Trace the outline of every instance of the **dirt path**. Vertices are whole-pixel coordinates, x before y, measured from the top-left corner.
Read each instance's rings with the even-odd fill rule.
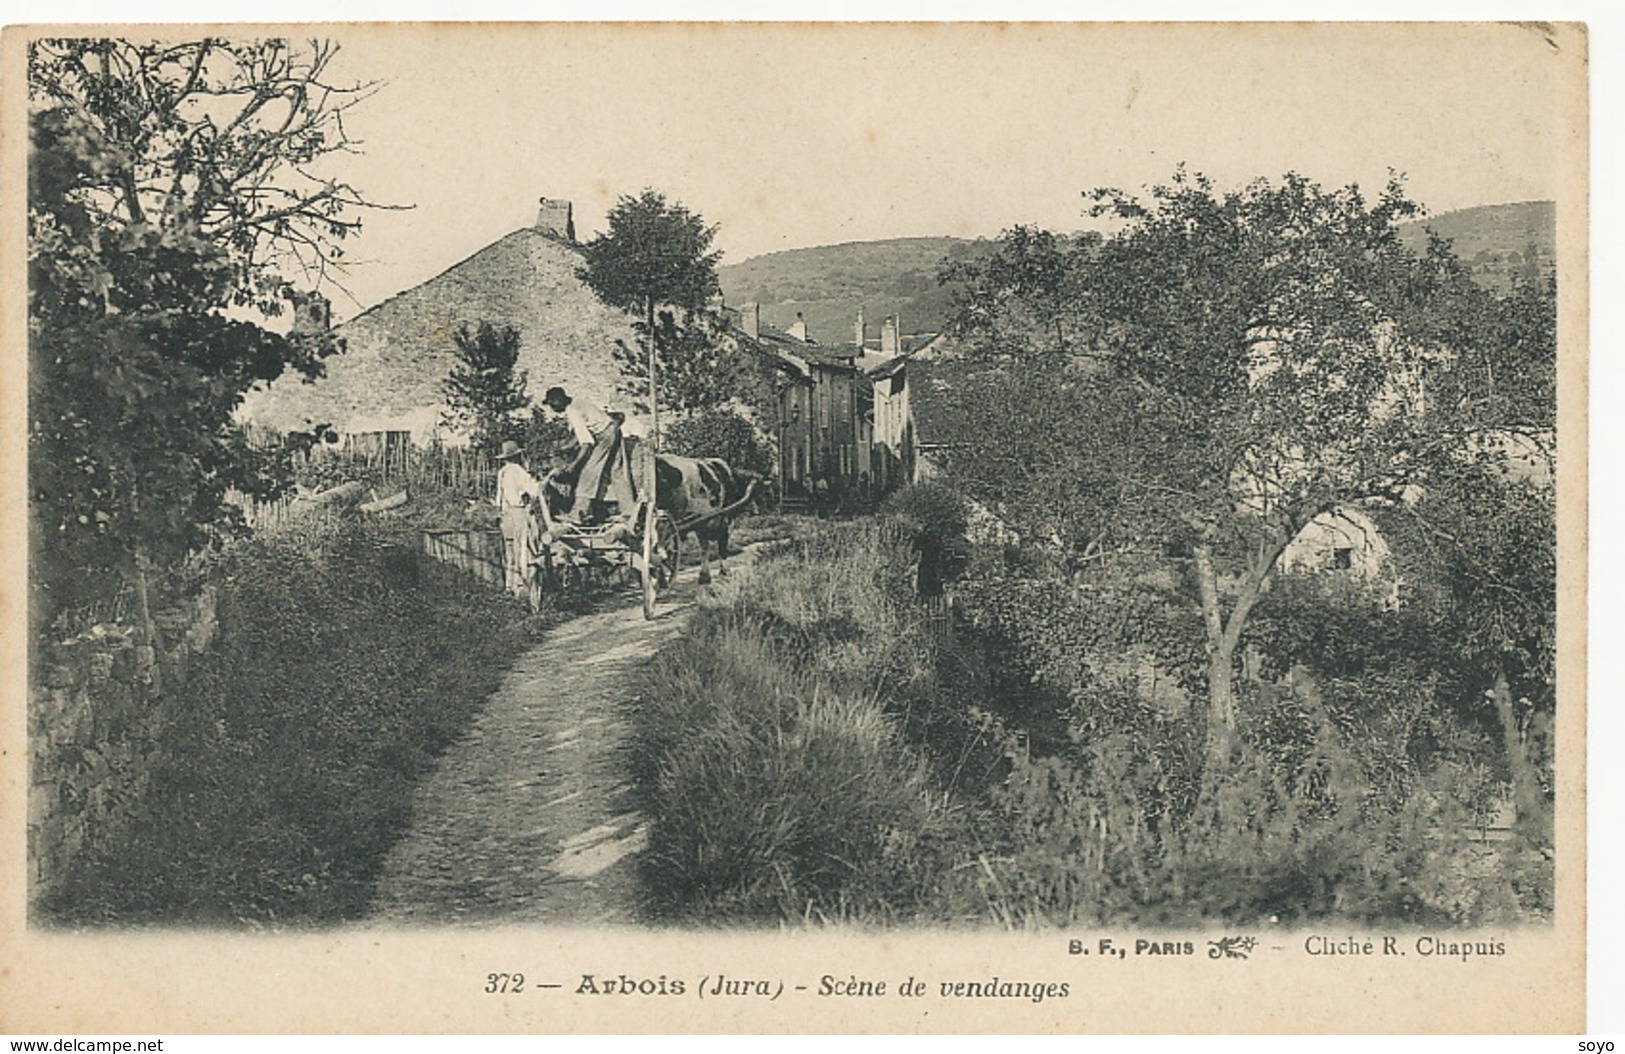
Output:
[[[605,599],[606,610],[577,618],[550,631],[545,640],[521,656],[466,735],[452,746],[415,797],[412,826],[386,859],[373,900],[371,918],[382,922],[475,925],[491,923],[626,924],[638,919],[635,856],[645,843],[645,827],[634,807],[626,769],[628,721],[635,672],[661,646],[680,632],[699,590],[693,570],[685,569],[674,589],[663,597],[655,621],[645,621],[635,597]]]

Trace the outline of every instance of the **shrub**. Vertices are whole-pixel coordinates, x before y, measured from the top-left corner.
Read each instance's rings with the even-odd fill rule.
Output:
[[[1185,925],[1218,920],[1252,925],[1272,919],[1292,923],[1328,917],[1438,925],[1504,924],[1539,916],[1548,897],[1526,853],[1469,841],[1495,781],[1469,754],[1442,758],[1399,783],[1374,778],[1353,734],[1339,730],[1312,686],[1300,681],[1273,704],[1280,712],[1245,725],[1245,753],[1207,796],[1198,795],[1201,730],[1190,720],[1142,721],[1136,730],[1080,737],[1073,752],[1017,761],[1011,780],[993,796],[996,807],[984,838],[999,848],[999,913],[1023,921],[1055,925],[1102,922]]]
[[[530,417],[525,420],[522,434],[519,441],[525,451],[532,473],[539,478],[555,467],[569,463],[576,451],[576,440],[569,424],[563,417],[550,414],[547,410],[539,407],[532,410]]]
[[[531,405],[526,391],[527,373],[516,368],[520,352],[520,333],[513,325],[497,327],[482,320],[477,326],[463,322],[454,331],[456,364],[440,384],[447,408],[444,417],[446,424],[467,434],[476,447],[493,454],[518,431],[514,417]]]
[[[1325,918],[1435,925],[1505,924],[1550,914],[1551,865],[1525,845],[1472,840],[1504,784],[1480,730],[1463,722],[1405,667],[1387,670],[1383,641],[1334,663],[1330,642],[1308,634],[1291,654],[1324,656],[1324,677],[1302,663],[1242,681],[1241,752],[1224,778],[1203,785],[1205,713],[1187,697],[1202,669],[1180,607],[1159,597],[1171,584],[1150,565],[1128,562],[1063,578],[1040,560],[1019,573],[983,563],[955,589],[968,617],[946,642],[930,634],[913,585],[918,533],[932,497],[914,494],[901,514],[829,526],[759,557],[752,574],[692,620],[688,637],[657,656],[638,712],[637,779],[651,817],[650,885],[672,916],[708,920],[991,920],[1006,926],[1303,922]]]
[[[926,482],[908,486],[890,496],[882,507],[885,513],[912,533],[914,550],[918,553],[916,591],[922,597],[940,596],[946,583],[959,576],[968,561],[969,551],[965,540],[968,518],[966,502],[956,491],[940,483]]]
[[[694,457],[716,457],[724,460],[733,468],[768,476],[775,472],[775,459],[772,447],[765,441],[751,422],[738,412],[728,409],[710,409],[676,421],[664,429],[664,449],[675,454]]]
[[[928,480],[906,486],[888,496],[882,505],[883,512],[913,525],[923,535],[929,536],[944,544],[964,537],[968,524],[968,508],[965,500],[956,490],[944,483]]]
[[[636,718],[635,774],[652,820],[647,879],[664,911],[679,918],[719,920],[896,919],[919,915],[954,872],[941,858],[950,840],[949,806],[935,787],[924,754],[904,734],[924,723],[899,717],[897,701],[927,697],[934,676],[924,624],[912,605],[910,532],[893,522],[861,521],[838,528],[827,526],[758,558],[756,569],[719,604],[696,612],[683,639],[659,653],[651,666]]]
[[[942,823],[918,758],[908,751],[876,699],[831,688],[785,659],[785,646],[775,641],[776,621],[726,609],[705,615],[683,641],[659,655],[650,674],[639,719],[644,798],[652,820],[645,876],[660,910],[678,918],[745,921],[897,917],[916,906],[904,895],[909,876],[930,872],[915,865],[927,833]]]

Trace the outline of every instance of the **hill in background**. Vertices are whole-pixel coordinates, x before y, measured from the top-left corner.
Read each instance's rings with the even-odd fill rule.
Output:
[[[555,383],[594,403],[617,402],[618,368],[610,351],[616,338],[633,340],[629,317],[602,304],[575,274],[582,256],[570,239],[530,228],[516,231],[425,282],[390,298],[337,327],[349,350],[326,363],[326,376],[310,385],[290,376],[249,395],[242,415],[288,430],[327,420],[347,431],[406,429],[422,435],[434,432],[443,399],[439,386],[455,364],[453,330],[461,322],[516,325],[522,335],[520,367],[528,371],[533,396]],[[869,334],[876,335],[884,315],[899,314],[903,333],[930,333],[941,329],[950,301],[936,277],[944,262],[991,250],[992,241],[922,236],[771,253],[719,269],[728,304],[760,303],[763,322],[785,329],[801,313],[813,338],[828,345],[851,342],[856,311],[863,309]],[[1555,262],[1555,205],[1550,202],[1524,202],[1459,210],[1402,226],[1401,236],[1410,247],[1423,248],[1428,227],[1451,240],[1457,253],[1485,285],[1504,292],[1516,276],[1551,273]]]
[[[1425,248],[1428,228],[1450,241],[1457,257],[1466,263],[1478,282],[1498,292],[1506,292],[1516,275],[1528,278],[1555,272],[1556,232],[1555,203],[1548,200],[1483,206],[1453,211],[1401,225],[1401,239],[1417,252]]]
[[[852,243],[776,252],[719,268],[725,300],[731,305],[758,302],[763,322],[785,329],[800,312],[812,336],[825,344],[852,341],[855,315],[861,306],[871,335],[884,315],[899,314],[904,333],[932,332],[941,328],[949,306],[948,294],[935,279],[945,259],[962,259],[991,247],[991,241],[936,236]],[[1451,240],[1456,252],[1483,285],[1503,293],[1516,275],[1548,274],[1555,266],[1555,204],[1548,201],[1476,206],[1401,225],[1401,239],[1414,250],[1425,248],[1428,228]]]
[[[812,337],[823,343],[852,342],[856,312],[862,308],[870,334],[877,333],[883,316],[899,315],[903,332],[933,332],[940,328],[948,307],[948,295],[936,280],[944,259],[962,257],[989,243],[948,237],[920,237],[843,244],[777,252],[722,266],[718,271],[727,304],[734,306],[758,302],[763,322],[783,329],[793,323],[800,312]]]

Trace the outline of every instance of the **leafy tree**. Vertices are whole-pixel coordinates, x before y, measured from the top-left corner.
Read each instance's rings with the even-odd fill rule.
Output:
[[[554,414],[542,407],[533,407],[529,416],[523,420],[522,433],[518,441],[524,450],[532,472],[539,477],[552,469],[570,463],[577,451],[577,443],[570,425],[563,417]]]
[[[679,203],[668,203],[663,194],[647,188],[638,197],[622,196],[607,217],[609,232],[594,236],[583,248],[586,261],[583,277],[605,302],[634,312],[648,321],[654,308],[662,305],[699,312],[719,289],[715,271],[722,255],[711,250],[717,227],[705,225],[702,218]]]
[[[521,345],[518,330],[511,326],[495,327],[483,321],[475,328],[462,323],[453,333],[458,361],[442,385],[448,406],[446,424],[468,431],[477,447],[495,453],[505,439],[516,439],[522,429],[515,421],[515,416],[532,405],[526,392],[527,372],[515,370]]]
[[[771,400],[772,378],[764,363],[746,350],[725,329],[721,318],[712,312],[661,310],[656,311],[655,336],[660,407],[684,415],[719,410],[735,400],[755,408]],[[639,411],[648,412],[649,362],[646,347],[634,348],[618,342],[614,355],[623,375],[620,389]]]
[[[1075,347],[1086,324],[1079,310],[1079,261],[1098,244],[1098,236],[1082,236],[1072,239],[1041,229],[1019,225],[1006,231],[997,241],[992,253],[947,261],[939,272],[939,281],[949,289],[951,305],[947,323],[951,332],[972,338],[983,354],[1032,356],[1046,354],[1064,355]]]
[[[1003,281],[969,289],[961,324],[990,338],[972,345],[971,359],[989,363],[977,392],[1003,413],[964,414],[949,459],[1020,525],[1083,555],[1149,546],[1177,555],[1205,636],[1209,774],[1217,778],[1228,766],[1236,730],[1236,659],[1250,616],[1271,587],[1282,552],[1312,519],[1341,505],[1404,502],[1492,430],[1539,422],[1528,388],[1509,404],[1504,371],[1521,362],[1537,375],[1550,367],[1519,352],[1511,319],[1528,317],[1501,311],[1440,243],[1418,256],[1399,243],[1396,224],[1419,213],[1396,177],[1373,202],[1355,186],[1329,192],[1296,174],[1219,193],[1207,178],[1179,171],[1170,185],[1153,188],[1148,202],[1109,188],[1091,192],[1091,214],[1120,224],[1110,237],[1064,254],[1026,230],[1008,234],[1000,255],[1019,264]],[[1000,339],[998,324],[1017,316],[1012,304],[1031,319],[1026,340]],[[1071,476],[1074,498],[1057,497]]]
[[[703,411],[675,423],[667,430],[668,449],[673,453],[686,456],[723,458],[731,467],[767,476],[774,471],[773,451],[762,440],[753,424],[742,415],[730,409],[713,409]]]
[[[334,44],[206,39],[164,44],[104,38],[39,40],[29,48],[30,154],[28,195],[30,396],[29,436],[36,613],[43,615],[133,579],[144,599],[147,571],[233,529],[241,520],[224,498],[229,487],[264,496],[285,482],[285,472],[247,445],[230,421],[247,388],[293,369],[309,379],[335,344],[325,333],[280,333],[243,316],[276,316],[310,301],[297,283],[319,284],[360,224],[354,212],[367,204],[350,185],[322,173],[325,162],[352,149],[342,115],[370,92],[368,86],[338,86],[326,80]]]
[[[1415,554],[1406,570],[1432,620],[1426,648],[1435,654],[1441,689],[1462,715],[1493,732],[1501,742],[1521,832],[1541,844],[1551,844],[1552,728],[1556,703],[1556,523],[1551,485],[1528,475],[1519,461],[1502,461],[1507,452],[1482,452],[1435,474],[1423,498],[1406,509],[1406,538]]]
[[[695,379],[705,371],[693,363],[715,352],[716,323],[706,318],[711,301],[720,288],[715,270],[722,255],[710,249],[717,229],[679,203],[668,203],[663,194],[647,188],[638,197],[622,196],[607,217],[609,231],[594,236],[583,247],[585,262],[579,274],[604,302],[632,313],[637,318],[643,355],[618,355],[624,368],[641,371],[629,375],[648,378],[651,361],[654,372],[651,382],[658,386],[663,370],[670,367],[680,378],[679,392],[684,401],[715,397],[716,388]],[[643,365],[631,365],[640,357]]]

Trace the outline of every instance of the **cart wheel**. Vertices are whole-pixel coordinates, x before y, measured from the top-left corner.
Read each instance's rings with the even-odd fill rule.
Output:
[[[669,589],[675,580],[680,568],[681,539],[673,519],[667,512],[659,512],[656,522],[656,540],[655,563],[658,574],[658,584],[661,589]]]
[[[562,573],[562,580],[564,584],[564,589],[579,598],[584,597],[589,591],[590,584],[586,568],[577,564],[572,561],[565,566]]]
[[[679,541],[674,522],[668,514],[656,510],[652,502],[646,506],[643,527],[642,574],[643,578],[643,610],[646,619],[653,619],[656,596],[660,589],[668,587],[677,574]]]
[[[546,588],[558,592],[561,596],[578,595],[582,592],[582,584],[579,570],[569,561],[555,562],[550,558],[547,565]]]
[[[541,609],[545,588],[546,571],[542,565],[535,563],[529,565],[526,580],[526,591],[529,610],[533,614],[539,613]]]
[[[560,591],[561,581],[550,551],[545,549],[530,566],[530,575],[527,585],[528,598],[533,615],[540,612],[544,598]]]

